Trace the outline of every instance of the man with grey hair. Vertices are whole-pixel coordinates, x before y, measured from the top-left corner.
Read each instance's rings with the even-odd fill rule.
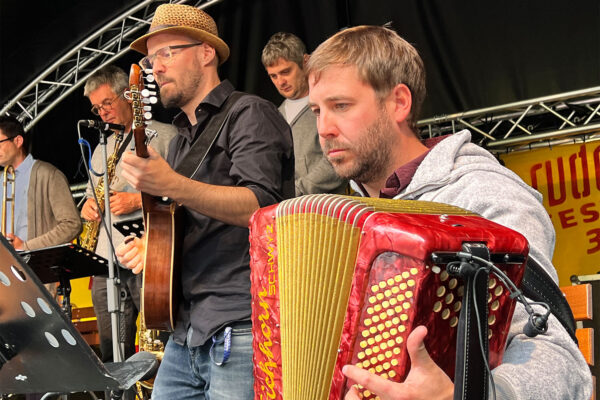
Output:
[[[116,132],[107,139],[107,153],[115,155],[114,177],[109,179],[111,221],[115,222],[141,218],[141,193],[132,187],[121,175],[122,170],[120,156],[131,140],[132,132],[133,113],[130,102],[123,96],[129,85],[128,75],[118,67],[109,65],[100,69],[89,77],[84,88],[84,95],[89,98],[92,105],[91,111],[105,122],[125,126],[125,132]],[[126,269],[119,270],[123,290],[127,295],[120,298],[123,302],[123,313],[120,326],[120,338],[124,345],[123,360],[135,352],[136,321],[140,306],[141,277]],[[107,303],[107,277],[97,276],[93,278],[92,293],[92,300],[97,319],[100,339],[100,347],[103,362],[113,359],[111,329],[111,321]],[[100,224],[96,252],[104,258],[114,257],[112,248],[122,242],[124,237],[116,228],[111,228],[112,247],[105,229]],[[166,155],[169,142],[175,134],[175,129],[170,125],[153,121],[150,127],[158,133],[150,145],[162,155]],[[87,199],[82,208],[81,213],[82,218],[88,221],[100,221],[99,209],[94,198],[93,188],[97,187],[100,178],[92,174],[92,182],[88,182],[86,194]],[[100,146],[94,150],[91,163],[91,168],[99,173],[104,171],[104,163]],[[122,137],[117,142],[117,135]],[[104,201],[102,196],[98,201]]]
[[[296,36],[290,33],[278,32],[271,37],[263,49],[261,60],[268,74],[278,91],[285,99],[279,107],[280,112],[292,128],[295,162],[295,181],[296,195],[323,193],[336,193],[341,194],[346,193],[347,181],[337,176],[331,165],[326,160],[319,145],[315,116],[308,107],[308,87],[307,78],[304,72],[304,66],[309,58],[304,43]]]
[[[557,276],[551,261],[554,245],[554,229],[537,191],[528,186],[513,172],[501,166],[492,154],[470,142],[471,134],[466,130],[433,140],[421,141],[415,126],[425,94],[425,69],[416,49],[389,28],[373,26],[359,26],[339,32],[320,45],[312,55],[307,67],[311,108],[317,117],[317,125],[323,150],[339,175],[351,180],[355,190],[364,196],[399,199],[431,201],[462,207],[523,234],[530,244],[530,258],[538,262],[556,282]],[[532,338],[523,333],[530,316],[523,304],[517,303],[513,316],[502,363],[492,370],[497,399],[590,399],[592,385],[589,368],[576,344],[555,316],[550,314],[547,332]],[[349,379],[385,400],[424,399],[453,399],[454,383],[431,359],[424,343],[428,330],[420,325],[407,337],[406,350],[411,360],[411,370],[403,383],[393,382],[352,365],[345,366],[342,371]],[[346,395],[347,400],[359,400],[359,392],[354,386]]]

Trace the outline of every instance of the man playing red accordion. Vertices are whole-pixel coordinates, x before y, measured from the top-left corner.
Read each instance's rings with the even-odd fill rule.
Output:
[[[417,134],[416,123],[425,95],[425,73],[423,63],[416,50],[393,31],[385,27],[361,26],[339,32],[319,46],[312,55],[308,65],[311,108],[316,115],[321,147],[340,177],[351,179],[355,190],[364,196],[440,202],[462,207],[519,232],[530,242],[530,255],[557,281],[556,272],[551,262],[555,239],[554,230],[542,203],[541,195],[523,182],[518,176],[500,165],[493,155],[469,141],[472,135],[466,130],[444,137],[422,142]],[[520,303],[515,310],[502,364],[493,370],[497,399],[590,399],[592,387],[590,371],[576,344],[555,317],[551,316],[547,333],[533,338],[527,337],[522,330],[530,317]],[[428,330],[419,326],[409,337],[407,347],[413,366],[404,383],[394,383],[352,366],[344,367],[344,375],[384,399],[452,399],[454,389],[452,381],[430,358],[423,343]],[[359,399],[358,392],[353,388],[346,396],[347,400]]]

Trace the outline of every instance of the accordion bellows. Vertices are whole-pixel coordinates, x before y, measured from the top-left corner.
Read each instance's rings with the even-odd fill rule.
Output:
[[[409,333],[418,325],[426,325],[429,331],[425,343],[430,355],[450,377],[454,376],[456,330],[464,287],[460,279],[450,276],[443,267],[432,263],[432,252],[461,251],[462,243],[469,242],[484,243],[491,252],[528,255],[527,240],[518,233],[459,208],[438,203],[364,198],[330,195],[308,195],[258,210],[251,219],[250,228],[251,276],[255,399],[316,400],[342,398],[349,384],[341,372],[343,365],[350,363],[392,380],[403,381],[410,368],[410,361],[404,346]],[[507,290],[492,275],[488,285],[488,333],[491,368],[500,363],[514,307]],[[518,285],[524,271],[524,265],[497,265]],[[362,398],[375,398],[372,393],[362,389]]]

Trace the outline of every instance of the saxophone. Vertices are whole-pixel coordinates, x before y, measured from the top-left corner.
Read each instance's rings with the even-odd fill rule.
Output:
[[[139,351],[144,351],[152,353],[160,363],[163,357],[165,344],[161,340],[159,336],[161,332],[159,330],[147,329],[144,322],[143,310],[141,310],[140,314],[138,330],[138,341]],[[136,382],[136,387],[137,397],[143,400],[150,399],[150,395],[154,386],[154,377],[153,377],[145,381],[140,381]]]
[[[82,232],[79,237],[79,245],[84,248],[92,252],[95,252],[98,240],[100,221],[84,221]],[[113,153],[109,157],[107,161],[107,166],[108,188],[114,179],[116,168],[118,153],[123,137],[123,133],[115,133],[116,139]],[[103,177],[101,177],[98,182],[95,188],[95,195],[98,200],[98,207],[100,215],[104,213],[104,200],[105,187]]]

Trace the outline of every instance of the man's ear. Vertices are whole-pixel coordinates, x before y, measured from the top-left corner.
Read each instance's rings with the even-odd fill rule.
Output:
[[[23,145],[24,141],[24,140],[23,136],[19,135],[18,135],[13,138],[13,142],[17,147],[17,148],[21,149]]]
[[[310,58],[310,55],[308,54],[304,54],[303,57],[303,63],[302,68],[303,70],[306,69],[307,64]]]
[[[392,90],[390,94],[391,99],[389,99],[393,101],[393,114],[396,122],[402,122],[407,120],[410,114],[412,106],[412,95],[409,88],[404,84],[397,84]]]
[[[215,64],[218,65],[218,57],[215,48],[205,43],[204,45],[200,46],[200,49],[202,57],[201,61],[204,66],[209,65],[214,60]]]

